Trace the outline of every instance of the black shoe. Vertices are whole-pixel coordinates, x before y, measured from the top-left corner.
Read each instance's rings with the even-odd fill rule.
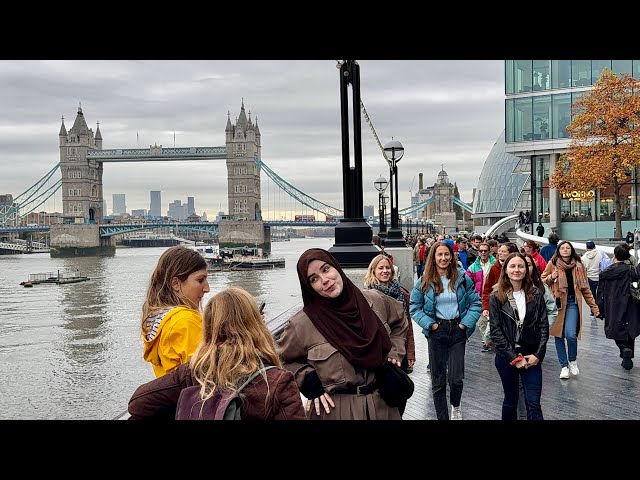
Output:
[[[622,352],[623,359],[621,365],[624,369],[629,370],[633,369],[633,362],[631,358],[632,354],[632,350],[629,348],[624,348]]]

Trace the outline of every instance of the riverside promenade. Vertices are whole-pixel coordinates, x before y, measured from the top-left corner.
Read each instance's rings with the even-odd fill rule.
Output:
[[[640,420],[640,361],[636,356],[633,368],[629,371],[622,368],[618,349],[614,341],[605,337],[603,328],[604,320],[589,320],[589,310],[585,302],[582,339],[578,341],[578,351],[577,362],[581,373],[566,380],[559,379],[560,367],[556,352],[554,338],[550,336],[545,357],[542,364],[543,380],[541,403],[545,420]],[[481,353],[481,340],[477,329],[467,343],[465,358],[465,376],[461,405],[463,420],[500,420],[503,392],[499,376],[494,364],[494,353]],[[418,325],[413,322],[416,345],[416,363],[410,376],[415,384],[414,395],[408,400],[403,420],[431,420],[436,418],[431,391],[430,373],[427,369],[428,359],[427,341]]]

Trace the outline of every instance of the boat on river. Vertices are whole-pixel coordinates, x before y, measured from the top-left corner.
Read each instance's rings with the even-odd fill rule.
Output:
[[[77,269],[63,269],[56,272],[45,272],[30,274],[28,280],[19,284],[25,287],[31,287],[38,284],[56,284],[60,285],[81,282],[90,280],[90,278],[82,275]]]

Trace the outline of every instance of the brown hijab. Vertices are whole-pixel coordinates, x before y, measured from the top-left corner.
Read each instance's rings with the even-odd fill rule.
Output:
[[[351,364],[359,368],[374,369],[383,365],[392,346],[390,338],[382,322],[370,306],[361,291],[351,280],[347,278],[337,260],[326,250],[315,248],[304,251],[297,263],[297,270],[301,287],[304,306],[303,310],[317,329],[333,347],[340,351]],[[309,264],[315,260],[319,260],[328,264],[337,270],[343,281],[343,290],[339,296],[333,299],[320,296],[312,287],[307,276]]]

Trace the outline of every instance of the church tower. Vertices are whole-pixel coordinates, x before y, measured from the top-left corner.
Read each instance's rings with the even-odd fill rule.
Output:
[[[254,161],[261,156],[260,135],[257,119],[253,124],[250,110],[247,119],[243,98],[240,113],[236,120],[235,125],[231,123],[229,111],[227,124],[225,129],[227,174],[228,180],[228,213],[232,220],[262,220],[261,203],[260,168]]]
[[[436,213],[449,213],[453,212],[453,199],[455,187],[450,181],[447,173],[444,169],[442,164],[442,170],[438,173],[438,177],[435,185],[434,186],[434,194],[436,197]]]
[[[103,164],[87,159],[87,152],[94,149],[102,150],[102,139],[98,124],[95,137],[92,129],[88,128],[81,106],[79,105],[75,122],[67,133],[63,117],[59,134],[60,166],[62,177],[62,185],[63,215],[66,223],[103,223],[103,201],[102,184]]]

